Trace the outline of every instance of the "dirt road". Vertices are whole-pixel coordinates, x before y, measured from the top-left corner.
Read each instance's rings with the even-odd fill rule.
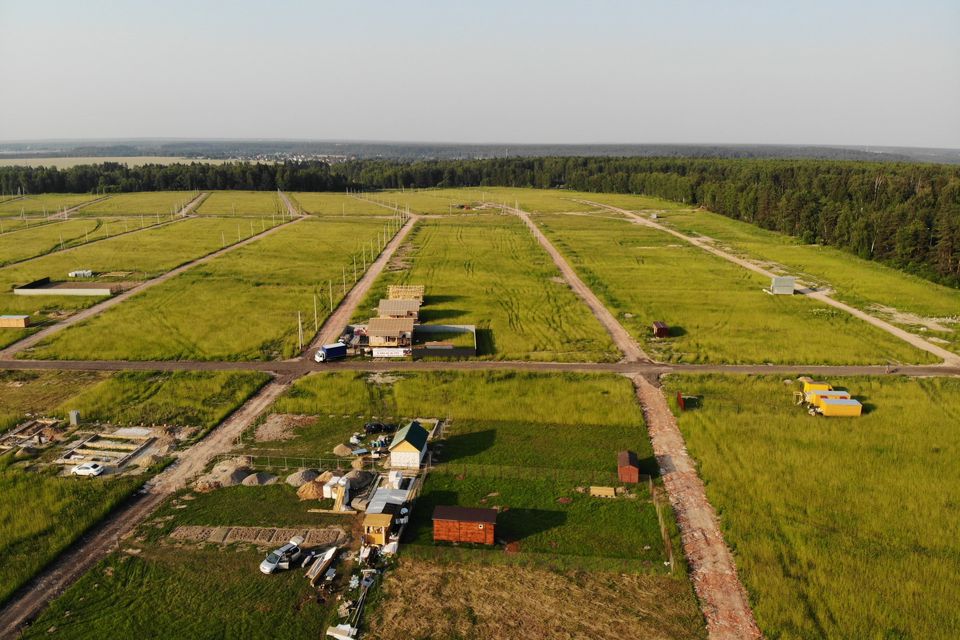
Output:
[[[18,353],[37,344],[44,339],[65,329],[99,314],[152,287],[167,281],[198,265],[208,262],[234,250],[252,243],[275,232],[287,225],[296,223],[303,218],[295,218],[291,221],[282,223],[228,246],[186,263],[154,278],[143,282],[126,291],[80,311],[57,323],[47,327],[12,344],[0,351],[0,359],[9,359]]]
[[[697,473],[696,466],[687,451],[681,432],[661,390],[653,385],[644,376],[632,376],[637,395],[642,406],[653,448],[664,484],[677,519],[693,585],[706,620],[709,637],[714,640],[736,640],[762,637],[754,618],[746,591],[738,577],[734,560],[723,538],[715,512],[706,495],[704,486]]]
[[[547,252],[575,294],[582,299],[597,319],[610,335],[616,345],[624,355],[626,362],[651,361],[637,343],[584,282],[579,277],[560,253],[533,222],[525,211],[504,205],[505,210],[513,212],[525,223],[539,243]]]
[[[313,341],[300,356],[305,359],[312,357],[312,353],[321,345],[335,342],[342,334],[359,304],[363,299],[376,279],[381,273],[415,224],[419,221],[419,216],[410,216],[389,242],[381,253],[362,276],[354,285],[322,325]]]
[[[960,366],[960,355],[953,353],[918,336],[833,298],[824,292],[802,289],[799,293],[841,310],[862,320],[906,342],[943,360],[944,364],[950,366]],[[628,217],[636,223],[668,233],[682,240],[723,259],[766,277],[773,278],[776,274],[750,261],[722,250],[701,239],[687,235],[658,223],[644,216],[623,209],[586,200],[576,200],[582,203],[619,213]]]

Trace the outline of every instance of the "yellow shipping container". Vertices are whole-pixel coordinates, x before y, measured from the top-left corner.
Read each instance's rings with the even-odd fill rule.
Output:
[[[832,386],[828,382],[815,381],[808,378],[803,380],[803,392],[807,393],[811,391],[822,390],[832,390]]]
[[[822,398],[820,404],[820,409],[823,415],[827,417],[860,417],[862,410],[862,405],[857,401],[852,399],[826,398]]]
[[[814,390],[805,394],[805,401],[816,407],[821,407],[821,401],[826,398],[835,399],[848,399],[851,397],[848,391],[832,390]]]

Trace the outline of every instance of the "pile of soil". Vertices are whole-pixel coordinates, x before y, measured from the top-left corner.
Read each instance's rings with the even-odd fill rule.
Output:
[[[245,486],[262,486],[275,484],[278,480],[277,476],[264,472],[257,472],[246,476],[242,481],[241,484]]]
[[[207,492],[215,490],[219,488],[239,485],[245,478],[252,473],[244,458],[236,458],[217,464],[211,472],[200,477],[197,482],[195,487],[198,492]]]
[[[323,487],[325,483],[314,480],[314,481],[307,482],[300,486],[297,491],[297,494],[300,500],[319,500],[323,499]]]
[[[312,416],[293,414],[272,414],[261,424],[255,429],[255,438],[256,442],[289,440],[296,437],[296,429],[317,424],[317,418]]]
[[[342,443],[333,448],[333,454],[339,457],[346,457],[352,455],[352,449]]]
[[[320,475],[320,471],[313,469],[301,469],[287,476],[284,482],[293,487],[298,488],[305,484],[314,480]]]
[[[353,492],[357,492],[362,490],[371,484],[375,477],[374,473],[367,471],[358,470],[354,469],[346,474],[346,477],[350,484],[350,487]]]

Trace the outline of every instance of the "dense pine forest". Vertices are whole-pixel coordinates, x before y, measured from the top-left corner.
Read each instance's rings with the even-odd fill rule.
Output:
[[[321,162],[269,164],[201,164],[128,166],[114,163],[66,168],[0,167],[0,189],[5,193],[149,191],[171,189],[237,189],[309,191],[476,186],[513,186],[645,194],[684,202],[797,237],[803,241],[839,247],[865,258],[881,261],[945,284],[960,286],[960,166],[913,163],[878,163],[817,160],[770,160],[647,158],[556,157],[406,162],[364,160],[329,165]]]

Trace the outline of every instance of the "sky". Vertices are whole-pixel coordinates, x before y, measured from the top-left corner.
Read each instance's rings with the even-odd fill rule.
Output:
[[[474,1],[205,1],[0,0],[0,140],[156,137],[185,138],[266,138],[495,143],[710,143],[960,147],[960,0],[788,1]]]

